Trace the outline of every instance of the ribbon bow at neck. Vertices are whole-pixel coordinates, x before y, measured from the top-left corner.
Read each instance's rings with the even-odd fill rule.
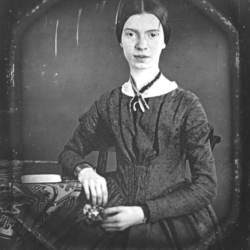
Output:
[[[132,76],[130,76],[132,88],[135,96],[131,99],[129,104],[130,110],[131,111],[136,111],[138,106],[142,112],[144,112],[149,109],[149,106],[146,101],[142,94],[154,84],[156,80],[158,80],[161,74],[161,72],[159,72],[154,79],[144,86],[139,90],[137,89],[135,81]]]

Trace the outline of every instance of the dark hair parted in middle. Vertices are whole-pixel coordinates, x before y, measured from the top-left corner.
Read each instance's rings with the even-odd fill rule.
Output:
[[[116,35],[119,42],[120,44],[121,40],[121,36],[123,28],[125,23],[129,17],[136,14],[149,13],[155,15],[159,20],[162,25],[164,33],[164,39],[166,46],[168,42],[170,35],[170,28],[168,24],[168,12],[165,6],[158,0],[120,0],[117,10],[116,17],[116,28]]]

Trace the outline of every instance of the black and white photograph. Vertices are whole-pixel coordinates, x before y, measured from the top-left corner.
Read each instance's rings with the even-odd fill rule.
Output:
[[[248,150],[250,143],[249,119],[250,115],[250,2],[246,0],[0,0],[0,250],[250,250],[250,154]]]

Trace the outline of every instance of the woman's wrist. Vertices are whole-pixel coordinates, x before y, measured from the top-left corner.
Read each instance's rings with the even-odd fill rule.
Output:
[[[131,207],[132,211],[131,209],[132,214],[131,215],[133,219],[131,220],[133,221],[131,225],[135,225],[144,224],[145,222],[145,218],[144,213],[141,207],[142,206],[135,206]]]
[[[93,170],[93,168],[89,163],[85,162],[83,163],[82,163],[76,166],[74,170],[74,176],[78,178],[79,175],[81,171],[87,168],[92,168]]]
[[[140,206],[136,206],[134,207],[135,211],[134,212],[136,215],[137,220],[135,221],[137,221],[136,224],[143,224],[147,223],[148,219],[145,214],[143,206],[139,205]]]
[[[144,216],[143,223],[147,223],[149,220],[150,216],[150,212],[148,206],[145,204],[144,204],[140,205],[140,206],[143,212]]]

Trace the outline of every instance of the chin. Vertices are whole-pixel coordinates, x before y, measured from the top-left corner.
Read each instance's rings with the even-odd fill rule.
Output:
[[[140,70],[144,70],[152,68],[152,65],[141,63],[135,63],[137,64],[134,64],[131,66],[135,69]]]

